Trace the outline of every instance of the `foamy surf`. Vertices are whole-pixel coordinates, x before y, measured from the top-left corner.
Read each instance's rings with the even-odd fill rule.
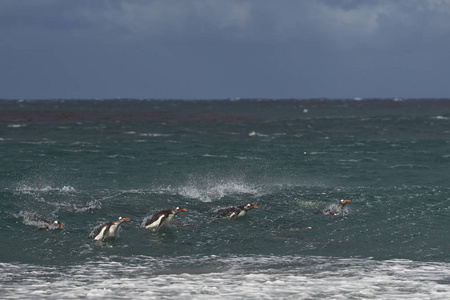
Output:
[[[450,265],[446,263],[417,262],[406,260],[396,260],[378,261],[367,259],[340,259],[331,257],[273,256],[242,256],[219,258],[213,256],[197,258],[185,257],[157,260],[153,258],[141,256],[122,262],[109,259],[72,266],[61,267],[41,266],[22,264],[1,263],[0,281],[3,291],[1,296],[5,299],[15,298],[30,299],[41,297],[52,299],[107,298],[111,299],[125,297],[135,299],[212,299],[348,299],[448,299],[450,295]]]

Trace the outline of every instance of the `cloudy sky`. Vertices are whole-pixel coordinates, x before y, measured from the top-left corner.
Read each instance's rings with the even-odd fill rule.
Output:
[[[137,98],[202,99],[246,98],[397,98],[450,97],[450,0],[206,0],[0,0],[0,98],[13,99],[72,98]]]

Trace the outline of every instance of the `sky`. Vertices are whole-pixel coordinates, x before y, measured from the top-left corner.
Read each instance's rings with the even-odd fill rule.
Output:
[[[450,98],[450,0],[179,0],[0,0],[0,99],[90,99],[131,98],[160,99],[299,98]]]

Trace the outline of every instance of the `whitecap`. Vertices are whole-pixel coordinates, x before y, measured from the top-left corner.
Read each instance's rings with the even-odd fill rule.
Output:
[[[30,186],[25,184],[21,184],[23,185],[19,185],[16,189],[16,192],[19,192],[27,194],[27,193],[36,192],[47,192],[52,190],[52,187],[48,185],[34,186]]]
[[[228,158],[228,155],[217,155],[209,154],[205,154],[201,156],[205,157],[218,158]]]
[[[68,186],[64,186],[59,190],[62,192],[74,192],[76,191],[74,187]]]
[[[243,156],[236,156],[234,157],[240,160],[261,160],[263,159],[259,157]]]
[[[170,136],[170,134],[154,133],[143,133],[139,134],[140,136],[147,137],[166,137]]]
[[[113,158],[113,159],[117,158],[121,158],[132,159],[132,160],[136,159],[135,157],[130,155],[125,155],[116,154],[112,155],[110,155],[106,156],[109,158]]]
[[[253,131],[249,133],[248,136],[253,137],[268,137],[268,135],[266,134],[259,133],[257,132]]]
[[[39,192],[45,192],[56,191],[66,193],[71,193],[76,191],[75,187],[69,186],[64,186],[61,188],[54,188],[49,185],[32,186],[24,184],[21,184],[23,185],[19,185],[16,189],[16,192],[26,193]]]

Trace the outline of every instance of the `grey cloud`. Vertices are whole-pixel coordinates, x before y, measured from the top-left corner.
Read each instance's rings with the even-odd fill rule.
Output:
[[[212,0],[171,1],[163,0],[103,0],[87,1],[44,0],[40,1],[0,1],[0,80],[5,86],[0,97],[47,97],[58,95],[62,97],[201,97],[279,97],[410,96],[444,94],[449,91],[443,78],[447,78],[450,22],[450,0],[400,0],[396,1],[358,0],[265,1],[235,0],[226,1]]]
[[[324,38],[333,41],[343,40],[347,43],[357,39],[363,42],[370,42],[376,34],[393,33],[405,29],[415,32],[427,30],[426,34],[433,35],[437,32],[448,32],[450,27],[450,3],[446,1],[420,0],[379,1],[349,0],[336,1],[332,0],[300,1],[285,0],[281,2],[267,1],[207,1],[203,0],[181,1],[132,1],[128,0],[112,1],[101,0],[91,1],[65,1],[48,0],[39,2],[31,1],[14,1],[17,5],[8,4],[1,6],[0,30],[10,30],[12,26],[24,30],[31,26],[35,34],[41,34],[41,38],[52,38],[47,36],[51,30],[67,30],[68,34],[85,35],[97,35],[97,40],[108,39],[123,42],[142,39],[160,41],[212,38],[226,42],[287,42],[307,39],[314,35],[319,39]],[[37,31],[36,26],[41,27],[42,32]]]

